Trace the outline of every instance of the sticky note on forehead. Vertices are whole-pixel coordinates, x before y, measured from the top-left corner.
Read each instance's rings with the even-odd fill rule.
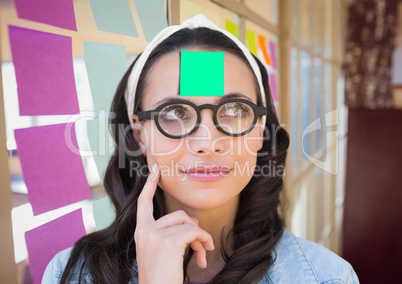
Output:
[[[180,96],[224,96],[224,52],[196,51],[181,51],[180,70]]]

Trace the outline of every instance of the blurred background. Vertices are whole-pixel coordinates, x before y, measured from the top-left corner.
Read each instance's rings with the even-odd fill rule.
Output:
[[[157,32],[166,25],[177,24],[201,12],[218,25],[236,35],[265,65],[269,74],[271,92],[275,108],[282,125],[290,134],[291,144],[288,153],[282,211],[288,229],[298,236],[317,242],[343,257],[353,265],[362,283],[389,283],[401,278],[402,256],[402,174],[401,169],[402,147],[402,37],[401,4],[396,0],[125,0],[108,2],[96,0],[61,0],[56,4],[42,0],[0,0],[1,93],[0,104],[0,260],[0,283],[39,283],[46,262],[55,252],[72,245],[80,235],[106,227],[113,218],[113,211],[102,188],[102,178],[112,144],[109,140],[104,122],[107,114],[100,115],[100,110],[107,112],[113,92],[123,72]],[[53,151],[52,137],[58,130],[57,126],[74,124],[72,141],[78,150],[79,167],[61,169],[58,176],[54,165],[63,161],[62,150]],[[61,90],[72,86],[73,92],[59,97],[55,92],[56,102],[48,103],[45,86],[54,84],[45,73],[45,69],[60,72],[61,83],[53,88]],[[64,55],[49,50],[63,40],[67,45]],[[81,227],[74,227],[72,214],[77,212]],[[69,97],[74,104],[68,108],[64,104]],[[39,133],[37,140],[31,140],[30,133]],[[68,231],[74,231],[71,238],[63,239]],[[65,79],[70,77],[72,84],[64,86]],[[59,61],[71,67],[60,68]],[[48,258],[42,254],[51,247]],[[38,93],[25,90],[32,86]],[[71,158],[71,167],[78,161]]]

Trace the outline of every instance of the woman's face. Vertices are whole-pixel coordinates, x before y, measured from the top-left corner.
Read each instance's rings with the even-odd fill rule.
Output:
[[[159,164],[161,175],[159,186],[163,189],[168,209],[173,208],[212,209],[222,207],[237,200],[239,194],[250,180],[253,174],[256,164],[257,152],[262,148],[262,140],[263,131],[260,118],[257,122],[257,126],[246,135],[238,137],[230,137],[216,129],[213,121],[212,110],[204,108],[201,112],[201,125],[195,132],[185,138],[179,139],[174,139],[166,137],[157,129],[153,120],[144,120],[140,122],[140,131],[139,138],[146,149],[146,154],[148,165]],[[155,63],[147,77],[147,82],[142,102],[142,110],[153,110],[168,98],[185,99],[197,105],[208,104],[216,104],[222,99],[226,99],[235,94],[239,94],[239,98],[249,100],[256,104],[257,98],[254,81],[251,72],[244,62],[236,56],[226,52],[224,54],[224,97],[214,96],[207,96],[179,97],[180,66],[180,53],[176,52],[163,56]]]

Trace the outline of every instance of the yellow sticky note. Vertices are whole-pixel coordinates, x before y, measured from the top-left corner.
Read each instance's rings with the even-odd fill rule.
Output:
[[[257,56],[257,48],[256,39],[256,35],[254,31],[246,29],[246,45],[250,51],[253,55]]]
[[[227,19],[225,21],[225,29],[238,38],[238,36],[239,30],[238,25]]]

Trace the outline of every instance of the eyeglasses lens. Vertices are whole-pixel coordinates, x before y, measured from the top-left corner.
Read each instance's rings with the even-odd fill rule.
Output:
[[[182,104],[172,104],[174,105],[169,105],[165,107],[160,111],[158,119],[159,124],[162,129],[167,133],[174,136],[180,136],[184,135],[189,132],[193,129],[196,123],[197,119],[197,115],[196,110],[192,107],[188,105]]]
[[[196,127],[197,119],[197,111],[192,106],[185,104],[173,104],[165,107],[160,111],[158,118],[158,122],[163,131],[172,136],[184,136],[192,131]],[[220,128],[224,131],[230,134],[239,134],[249,130],[253,123],[255,114],[252,108],[248,104],[240,102],[229,102],[222,105],[217,111],[216,118]]]
[[[217,114],[217,120],[219,125],[222,129],[228,133],[233,134],[239,134],[244,132],[248,130],[251,126],[254,120],[254,112],[252,108],[247,104],[240,102],[230,102],[223,105],[218,109]]]

